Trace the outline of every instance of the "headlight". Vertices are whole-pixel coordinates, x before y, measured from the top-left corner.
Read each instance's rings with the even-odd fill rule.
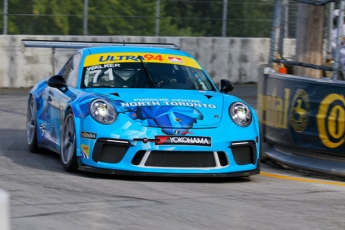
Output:
[[[247,126],[251,123],[252,117],[250,109],[244,103],[238,102],[236,102],[232,104],[229,109],[230,116],[235,123],[240,126]]]
[[[113,123],[116,119],[117,118],[117,114],[113,106],[108,102],[104,100],[100,99],[97,99],[93,101],[90,106],[90,112],[92,117],[97,121],[104,124],[109,124]]]

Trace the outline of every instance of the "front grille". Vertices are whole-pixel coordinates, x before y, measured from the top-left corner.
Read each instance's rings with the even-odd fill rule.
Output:
[[[93,152],[92,159],[96,162],[117,163],[119,163],[122,159],[126,153],[129,147],[129,145],[128,144],[114,143],[109,142],[103,139],[101,139],[96,142]]]
[[[185,151],[151,151],[149,156],[145,163],[145,166],[158,167],[170,167],[193,168],[199,168],[216,167],[216,163],[215,161],[213,152],[207,152]]]
[[[248,142],[245,144],[235,145],[233,144],[230,146],[233,154],[233,156],[237,165],[254,164],[256,163],[256,150],[255,143],[253,142]]]

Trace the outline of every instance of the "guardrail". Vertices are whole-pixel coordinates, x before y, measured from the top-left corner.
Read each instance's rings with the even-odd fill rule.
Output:
[[[2,190],[0,190],[0,229],[3,230],[10,230],[9,215],[9,197],[8,193]]]
[[[345,81],[334,80],[329,78],[318,79],[278,73],[266,67],[266,72],[262,68],[258,83],[258,112],[262,135],[262,137],[265,147],[263,155],[269,158],[291,167],[337,176],[345,177],[345,99],[344,95],[345,89]]]

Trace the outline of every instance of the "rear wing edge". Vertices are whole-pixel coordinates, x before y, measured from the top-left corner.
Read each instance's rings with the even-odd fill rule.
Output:
[[[117,42],[100,42],[78,41],[73,41],[51,40],[34,40],[22,39],[25,48],[26,47],[47,48],[65,48],[78,49],[91,47],[104,46],[125,46],[146,47],[151,47],[164,48],[180,50],[180,47],[174,44],[170,43],[139,43]]]

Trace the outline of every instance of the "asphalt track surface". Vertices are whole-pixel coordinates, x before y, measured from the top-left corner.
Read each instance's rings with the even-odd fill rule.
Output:
[[[58,155],[50,152],[39,154],[30,153],[26,145],[25,123],[27,90],[0,90],[0,189],[6,190],[10,195],[10,230],[119,230],[199,230],[222,229],[258,230],[297,229],[301,230],[334,229],[345,229],[345,207],[344,203],[345,191],[345,180],[338,178],[332,178],[293,171],[270,162],[263,164],[261,174],[246,178],[216,179],[197,179],[112,176],[85,172],[69,173],[65,172],[60,164]],[[233,94],[240,96],[252,105],[256,107],[256,85],[241,85],[235,87]]]

